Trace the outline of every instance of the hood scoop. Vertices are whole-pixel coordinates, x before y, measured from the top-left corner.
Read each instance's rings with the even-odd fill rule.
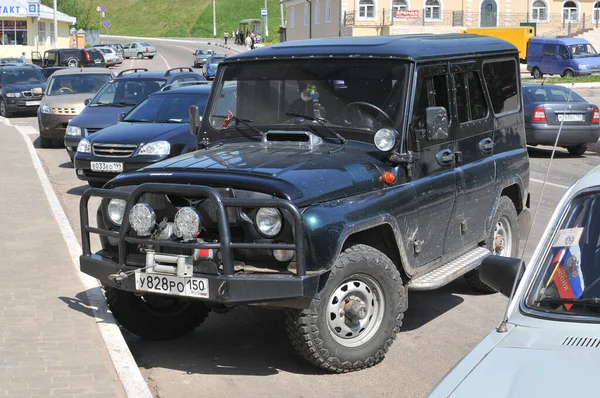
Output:
[[[578,337],[568,336],[562,341],[562,346],[568,347],[591,348],[598,348],[600,345],[600,339],[596,338],[586,337]]]
[[[269,146],[273,145],[291,147],[289,146],[304,148],[312,148],[319,145],[323,142],[322,138],[310,132],[304,131],[271,130],[264,134],[262,142],[264,146]]]

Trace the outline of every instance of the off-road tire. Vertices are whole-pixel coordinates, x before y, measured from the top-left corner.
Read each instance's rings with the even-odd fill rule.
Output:
[[[144,57],[142,53],[138,53],[137,56],[137,58],[141,60],[141,59],[145,58]]]
[[[383,253],[372,247],[360,244],[349,247],[340,254],[332,268],[326,282],[311,304],[310,309],[287,309],[285,319],[287,334],[294,349],[306,360],[314,365],[334,373],[344,373],[370,367],[382,361],[400,329],[407,305],[407,293],[395,264]],[[384,304],[381,322],[371,337],[362,344],[355,347],[346,347],[336,341],[328,323],[327,305],[339,287],[347,280],[360,279],[361,275],[370,277],[380,285]]]
[[[39,139],[39,143],[41,148],[51,148],[53,145],[53,140],[49,138],[41,137],[40,135]]]
[[[499,221],[502,216],[506,216],[511,225],[512,233],[512,244],[510,257],[518,257],[519,241],[519,222],[517,213],[514,204],[511,199],[506,196],[501,196],[494,216],[494,220],[489,234],[485,241],[485,245],[493,254],[494,236],[495,226]],[[483,293],[496,293],[497,291],[480,280],[479,273],[479,267],[469,272],[464,276],[467,283],[474,289]]]
[[[176,339],[192,332],[206,319],[210,311],[204,303],[191,301],[182,302],[177,299],[171,299],[177,302],[178,308],[174,313],[166,313],[160,314],[150,308],[143,298],[133,293],[106,287],[105,293],[108,306],[118,323],[130,332],[146,340],[165,340]],[[165,298],[171,300],[170,296]]]
[[[588,149],[588,145],[586,144],[578,144],[580,145],[571,146],[567,147],[568,152],[572,155],[578,156],[582,156]]]
[[[535,79],[540,79],[544,76],[543,75],[538,67],[534,67],[532,71],[532,77]]]

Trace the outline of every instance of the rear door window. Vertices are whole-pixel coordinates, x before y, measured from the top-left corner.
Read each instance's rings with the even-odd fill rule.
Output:
[[[488,112],[487,104],[478,72],[472,71],[463,73],[458,73],[454,75],[456,94],[457,115],[460,123],[464,123],[485,118]]]
[[[517,77],[517,65],[516,60],[512,59],[504,59],[506,60],[490,61],[485,62],[483,66],[483,73],[486,86],[489,96],[491,100],[494,112],[497,115],[517,111],[520,107],[519,85]]]
[[[554,44],[544,44],[542,50],[542,55],[545,56],[552,56],[552,58],[555,54],[556,45]]]

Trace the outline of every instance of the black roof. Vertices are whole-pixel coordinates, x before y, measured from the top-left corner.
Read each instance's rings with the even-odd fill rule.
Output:
[[[177,94],[206,94],[210,93],[212,84],[202,84],[200,85],[192,85],[173,88],[169,90],[161,91],[157,91],[152,94],[153,95]]]
[[[285,42],[244,52],[239,54],[228,56],[224,62],[230,62],[238,60],[271,59],[275,57],[290,58],[321,56],[354,57],[378,57],[410,59],[415,61],[427,59],[491,53],[518,53],[517,48],[512,44],[504,40],[492,37],[472,34],[454,34],[427,34],[380,36],[344,37],[310,39]]]

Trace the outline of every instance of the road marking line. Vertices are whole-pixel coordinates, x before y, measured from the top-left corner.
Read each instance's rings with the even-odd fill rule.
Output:
[[[187,40],[183,39],[178,39],[152,38],[147,38],[131,36],[113,36],[118,37],[130,39],[144,40],[149,41],[153,40],[171,42],[177,42],[184,43],[197,44],[208,45],[209,41],[204,41],[191,39]],[[247,50],[242,50],[234,48],[231,48],[231,51],[239,53],[246,51]],[[210,41],[211,45],[216,44],[216,42]]]
[[[12,127],[15,127],[21,134],[32,135],[38,136],[39,134],[38,130],[35,127],[27,125],[15,125]]]
[[[171,69],[168,62],[167,61],[161,54],[157,52],[158,55],[162,58],[165,63],[167,67],[167,69]]]
[[[569,187],[564,185],[557,184],[549,182],[546,182],[546,184],[552,186],[565,189],[569,189]],[[545,181],[541,180],[530,178],[530,181],[543,184],[544,182]]]
[[[121,332],[107,306],[105,298],[96,279],[80,272],[79,267],[79,256],[82,250],[76,238],[73,230],[44,170],[40,159],[36,152],[31,139],[21,129],[17,129],[26,143],[33,164],[55,219],[66,243],[73,265],[76,270],[80,280],[84,287],[98,327],[117,373],[127,396],[131,398],[152,398],[152,395],[123,337]],[[8,126],[12,126],[7,118],[0,118],[0,122]]]

